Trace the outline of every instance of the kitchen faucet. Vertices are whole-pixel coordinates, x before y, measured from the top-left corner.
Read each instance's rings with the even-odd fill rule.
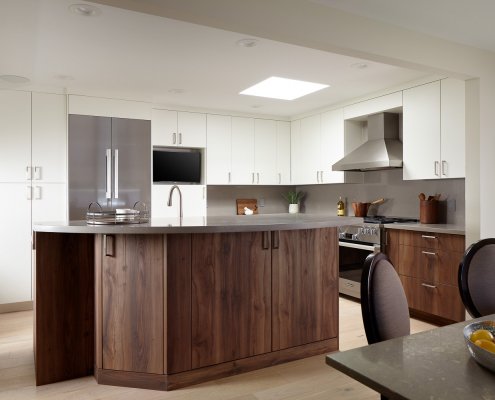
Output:
[[[179,194],[179,202],[180,200],[179,206],[180,214],[180,218],[182,221],[183,215],[182,198],[182,194],[180,189],[177,185],[173,185],[170,190],[169,194],[169,198],[167,204],[169,207],[172,206],[172,196],[174,189],[177,189]]]

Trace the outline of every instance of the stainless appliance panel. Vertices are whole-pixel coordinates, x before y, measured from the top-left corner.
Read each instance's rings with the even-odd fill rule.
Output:
[[[111,199],[106,199],[107,179],[107,168],[106,151],[111,148],[111,118],[103,117],[79,115],[69,115],[68,137],[69,183],[69,220],[76,220],[85,219],[85,214],[88,206],[91,202],[98,201],[103,207],[111,207]]]
[[[112,179],[113,183],[112,188],[112,206],[117,208],[126,207],[132,207],[136,201],[143,201],[147,206],[149,211],[151,204],[151,121],[119,118],[112,118],[112,150],[113,160]]]

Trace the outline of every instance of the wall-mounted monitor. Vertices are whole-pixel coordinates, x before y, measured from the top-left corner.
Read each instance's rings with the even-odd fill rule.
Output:
[[[192,149],[180,149],[155,147],[153,150],[153,183],[201,183],[201,151]]]

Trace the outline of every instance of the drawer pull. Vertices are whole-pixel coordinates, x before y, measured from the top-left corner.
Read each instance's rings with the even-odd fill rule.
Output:
[[[344,284],[349,287],[354,287],[354,284],[347,282]]]
[[[422,254],[436,256],[437,254],[435,252],[423,251],[422,250]]]
[[[429,239],[437,239],[437,238],[436,236],[426,235],[422,235],[422,238]]]
[[[429,288],[436,289],[437,287],[437,286],[424,283],[421,283],[422,286]]]

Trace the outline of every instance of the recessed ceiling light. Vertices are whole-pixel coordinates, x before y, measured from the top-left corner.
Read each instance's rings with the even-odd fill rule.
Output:
[[[257,45],[259,41],[256,39],[248,38],[244,38],[246,39],[241,39],[236,42],[237,45],[241,47],[250,48],[257,46]]]
[[[64,81],[68,81],[76,79],[72,76],[63,74],[57,74],[53,76],[55,77],[54,78],[58,80]]]
[[[177,88],[172,89],[168,90],[169,93],[176,94],[181,94],[185,92],[185,90],[183,89]]]
[[[73,13],[77,15],[88,17],[96,16],[101,14],[101,10],[97,7],[93,5],[85,4],[74,4],[69,6],[69,10]]]
[[[329,87],[329,85],[277,77],[271,77],[242,91],[240,94],[271,98],[287,100],[293,100],[323,89]]]
[[[357,69],[364,69],[368,68],[369,65],[367,63],[363,62],[359,62],[357,63],[351,64],[350,67]]]
[[[261,105],[252,105],[251,108],[256,109],[258,109],[262,107]]]
[[[29,82],[31,81],[27,78],[22,76],[10,75],[0,75],[0,79],[6,82],[16,84],[24,84]]]

